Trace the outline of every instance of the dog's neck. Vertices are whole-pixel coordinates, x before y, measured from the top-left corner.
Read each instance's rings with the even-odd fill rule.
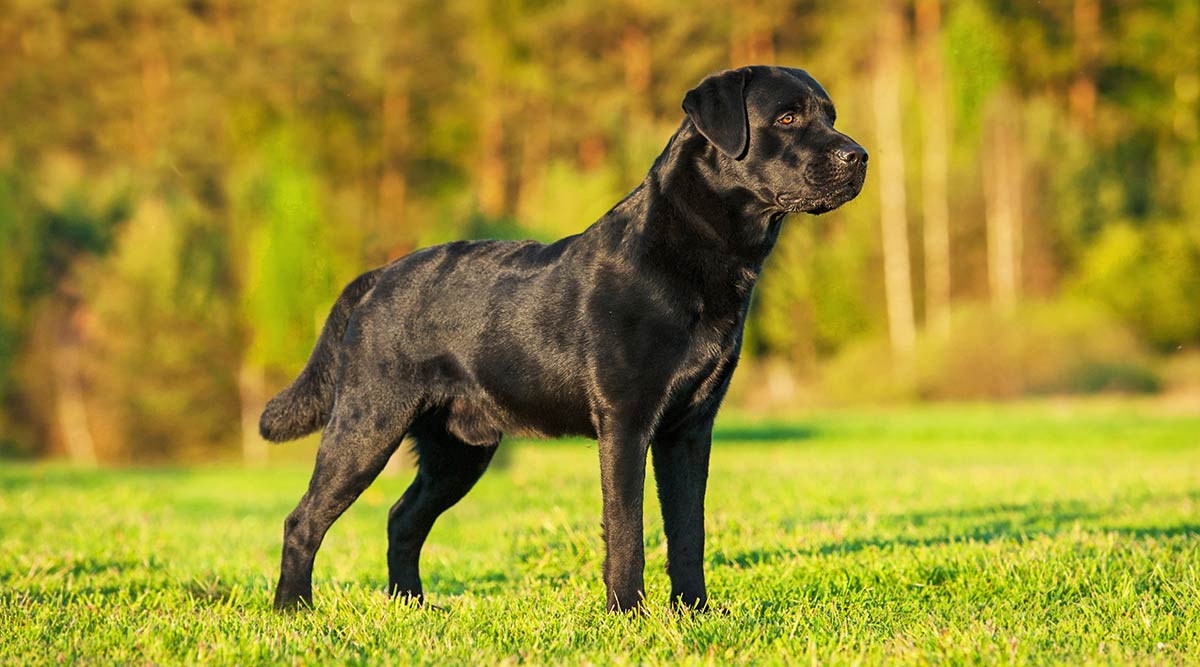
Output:
[[[686,119],[652,167],[642,183],[582,235],[586,245],[594,244],[625,255],[632,266],[640,266],[659,276],[661,286],[671,286],[681,303],[689,303],[711,321],[741,326],[763,263],[776,242],[785,212],[748,188],[739,186],[729,163]]]
[[[736,287],[739,296],[748,296],[767,256],[775,244],[785,212],[747,188],[738,186],[729,175],[730,159],[722,155],[695,128],[690,121],[685,120],[653,165],[642,184],[611,212],[628,223],[624,230],[625,243],[633,252],[674,267],[694,280],[721,281]]]

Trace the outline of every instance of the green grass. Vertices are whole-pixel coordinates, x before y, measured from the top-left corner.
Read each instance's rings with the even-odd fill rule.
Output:
[[[581,442],[516,444],[505,468],[494,470],[433,529],[422,565],[432,608],[413,608],[386,598],[385,516],[411,473],[378,481],[331,531],[316,563],[315,612],[281,616],[269,610],[284,517],[302,492],[309,470],[295,465],[253,472],[226,468],[76,471],[59,466],[6,464],[0,471],[0,663],[98,662],[149,663],[603,663],[1190,663],[1200,654],[1200,419],[1113,405],[1070,410],[1044,405],[840,413],[763,425],[724,422],[715,448],[709,490],[707,568],[714,611],[700,615],[671,613],[666,605],[665,546],[650,483],[647,502],[648,612],[636,618],[602,612],[600,504],[595,445]]]

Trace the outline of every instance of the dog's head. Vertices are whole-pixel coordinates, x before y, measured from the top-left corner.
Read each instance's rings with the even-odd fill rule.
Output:
[[[722,175],[751,191],[769,205],[790,212],[825,213],[854,198],[863,187],[869,155],[856,141],[834,129],[835,109],[823,87],[803,70],[778,67],[755,66],[729,70],[708,77],[686,94],[682,106],[694,126],[725,159],[719,160]]]

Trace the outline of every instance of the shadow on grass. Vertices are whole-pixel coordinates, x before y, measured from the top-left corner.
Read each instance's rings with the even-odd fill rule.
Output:
[[[92,490],[132,484],[141,481],[169,481],[182,480],[195,475],[193,470],[173,466],[157,467],[107,468],[84,469],[35,464],[16,466],[0,473],[0,492],[13,493],[31,489],[45,490],[57,487],[69,488],[73,490]]]
[[[1200,537],[1200,523],[1190,523],[1171,526],[1159,527],[1140,527],[1130,526],[1101,528],[1101,532],[1111,532],[1139,539],[1168,539],[1178,537]]]
[[[158,595],[166,592],[177,591],[201,606],[230,606],[247,599],[252,600],[259,594],[252,589],[215,579],[207,581],[192,580],[177,586],[165,581],[151,580],[127,581],[111,580],[100,583],[89,584],[78,578],[66,589],[56,586],[32,590],[8,590],[10,602],[26,601],[44,605],[59,605],[74,598],[93,600],[97,598],[122,597],[127,601],[138,600],[148,595]],[[114,568],[109,565],[93,571],[78,570],[78,574],[111,574]],[[122,571],[146,570],[143,566],[128,567],[123,563],[117,570]]]
[[[760,424],[747,424],[727,426],[718,426],[714,428],[713,439],[717,442],[781,442],[813,439],[820,434],[815,427],[804,424],[780,422],[765,422]]]
[[[884,527],[897,526],[925,527],[942,523],[948,520],[963,521],[1003,517],[1020,523],[1023,528],[1038,528],[1040,524],[1059,524],[1081,521],[1097,520],[1116,511],[1111,505],[1075,500],[1060,500],[1051,502],[1001,503],[963,507],[950,507],[910,511],[897,514],[879,515],[877,519]],[[1200,489],[1188,492],[1175,494],[1151,494],[1121,497],[1122,502],[1160,502],[1200,501]],[[851,517],[846,514],[818,514],[785,520],[781,526],[789,530],[802,526],[826,522],[839,522]]]
[[[1087,508],[1084,503],[1070,503],[1051,507],[1035,504],[1002,504],[962,509],[951,509],[893,515],[880,519],[884,529],[912,526],[935,526],[944,519],[975,519],[977,524],[960,529],[948,530],[943,534],[926,536],[859,537],[837,542],[794,548],[777,547],[715,553],[707,559],[712,565],[745,568],[771,564],[801,557],[843,556],[871,549],[887,550],[935,547],[967,543],[986,544],[1001,541],[1009,541],[1019,544],[1041,537],[1052,537],[1076,531],[1080,522],[1095,522],[1110,514],[1105,508]],[[1082,528],[1088,533],[1113,534],[1140,540],[1185,537],[1200,537],[1200,523],[1191,522],[1164,526],[1133,526],[1087,525]],[[801,523],[820,523],[822,518],[815,518]],[[995,517],[989,521],[978,521],[986,517]],[[801,522],[788,526],[792,529]]]
[[[243,598],[244,589],[235,585],[231,585],[218,579],[207,581],[198,581],[194,580],[184,585],[184,591],[196,603],[207,606],[229,606]]]
[[[498,569],[493,569],[486,572],[474,574],[467,578],[461,578],[453,575],[432,573],[426,582],[427,592],[432,592],[440,595],[451,596],[462,595],[468,593],[483,594],[501,591],[513,584],[514,576],[509,572]],[[518,566],[515,561],[512,566]],[[568,578],[564,575],[563,579]]]

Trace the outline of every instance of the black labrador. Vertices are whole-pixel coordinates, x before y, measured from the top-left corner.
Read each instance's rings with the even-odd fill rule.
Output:
[[[642,183],[603,217],[579,234],[546,245],[538,242],[461,241],[424,249],[353,280],[337,299],[307,365],[295,381],[267,404],[259,426],[265,439],[283,442],[325,427],[309,489],[285,522],[281,572],[274,603],[279,608],[311,603],[313,559],[328,529],[379,473],[403,438],[411,435],[418,458],[417,476],[388,514],[390,593],[420,599],[419,553],[436,518],[462,498],[483,474],[506,431],[549,436],[579,434],[598,439],[602,486],[607,606],[611,611],[636,608],[643,598],[643,490],[648,449],[651,454],[666,531],[672,602],[700,608],[708,604],[703,569],[704,501],[713,423],[738,359],[751,292],[787,213],[826,213],[855,197],[863,186],[868,157],[861,145],[834,129],[835,109],[824,89],[803,70],[755,65],[714,74],[686,94],[682,104],[686,117]]]

